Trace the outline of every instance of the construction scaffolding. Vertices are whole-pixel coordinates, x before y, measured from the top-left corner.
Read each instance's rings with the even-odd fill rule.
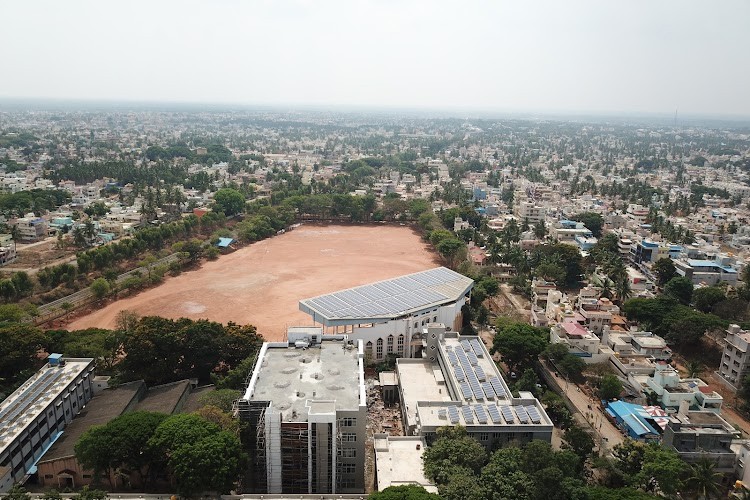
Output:
[[[300,493],[305,494],[309,492],[308,456],[309,434],[307,422],[286,422],[281,424],[280,434],[281,454],[282,493]]]

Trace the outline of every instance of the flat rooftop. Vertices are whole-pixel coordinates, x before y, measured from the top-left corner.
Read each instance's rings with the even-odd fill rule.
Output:
[[[38,371],[0,404],[0,453],[30,424],[34,421],[61,392],[78,377],[82,375],[89,376],[86,372],[89,366],[93,367],[93,358],[63,358],[64,365],[58,366],[52,366],[48,363]]]
[[[314,401],[335,401],[335,409],[356,410],[359,406],[364,383],[362,367],[363,353],[360,341],[352,344],[345,340],[324,339],[320,344],[313,344],[306,348],[297,348],[281,342],[271,343],[264,343],[250,382],[242,399],[250,401],[270,401],[275,409],[281,412],[283,421],[306,421],[309,409]]]
[[[410,426],[418,424],[424,427],[439,427],[449,425],[480,426],[506,426],[510,425],[535,426],[552,426],[551,422],[539,402],[534,398],[513,398],[510,390],[500,374],[486,347],[478,337],[468,336],[447,336],[438,342],[440,363],[427,360],[397,360],[397,371],[401,385],[407,420],[405,424]]]
[[[473,286],[473,280],[444,267],[424,271],[303,300],[299,301],[299,309],[312,316],[314,321],[328,326],[337,325],[383,322],[420,311],[456,301],[469,292]]]
[[[378,433],[374,437],[374,443],[376,466],[377,486],[379,491],[391,486],[418,484],[424,487],[428,492],[437,493],[437,487],[424,476],[422,458],[426,445],[423,436],[400,436],[396,437]]]

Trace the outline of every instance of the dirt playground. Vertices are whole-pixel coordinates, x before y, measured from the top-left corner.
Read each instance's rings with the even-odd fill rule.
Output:
[[[313,324],[310,317],[298,310],[298,300],[440,266],[438,258],[413,230],[407,227],[385,225],[369,226],[325,226],[303,225],[291,231],[242,248],[215,261],[203,263],[202,268],[168,278],[165,283],[136,295],[109,304],[97,311],[74,320],[66,327],[72,330],[93,327],[114,328],[116,314],[122,310],[132,311],[142,316],[153,315],[175,318],[207,319],[224,323],[231,321],[240,324],[254,324],[265,338],[271,340],[282,340],[288,326]]]

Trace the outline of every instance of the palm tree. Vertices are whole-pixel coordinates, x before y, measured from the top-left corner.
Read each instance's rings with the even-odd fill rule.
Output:
[[[684,366],[687,372],[688,378],[694,378],[699,376],[705,369],[704,365],[698,361],[690,361]]]
[[[698,494],[699,498],[707,499],[718,496],[721,489],[721,481],[723,474],[715,470],[716,463],[705,457],[690,466],[689,476],[685,483],[691,490]]]

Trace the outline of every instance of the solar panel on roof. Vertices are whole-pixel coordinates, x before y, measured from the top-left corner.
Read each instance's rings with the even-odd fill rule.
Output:
[[[498,424],[502,423],[500,413],[498,407],[494,405],[488,405],[487,408],[488,411],[491,419],[492,419],[493,423]]]
[[[522,406],[514,406],[513,408],[518,418],[521,423],[528,423],[529,421],[529,417],[524,407]]]
[[[483,357],[483,352],[480,341],[476,339],[472,339],[471,338],[470,343],[474,352],[476,356],[481,357]]]
[[[438,416],[441,418],[446,418],[447,416],[447,414],[446,409],[442,408],[438,410]]]
[[[515,421],[514,415],[512,410],[510,406],[505,405],[500,407],[500,410],[502,414],[503,418],[506,422],[507,423],[514,423]]]
[[[490,378],[490,382],[496,394],[499,398],[506,398],[507,394],[501,382],[497,377]]]
[[[464,399],[471,399],[473,395],[473,393],[469,383],[465,382],[461,382],[460,385],[461,392]]]
[[[464,406],[461,406],[461,411],[463,415],[464,419],[467,424],[472,424],[474,421],[474,414],[471,407],[466,405],[462,405]]]
[[[468,341],[466,340],[462,340],[461,339],[460,344],[463,349],[463,350],[467,352],[471,350],[471,347]]]
[[[488,382],[483,382],[481,385],[486,399],[495,399],[495,392],[493,386]]]
[[[476,366],[478,363],[478,359],[476,355],[471,351],[466,353],[467,358],[472,365]]]
[[[541,416],[536,407],[532,406],[528,406],[527,405],[526,410],[530,418],[533,423],[541,423]]]
[[[448,406],[447,408],[447,412],[449,419],[452,424],[458,424],[460,420],[457,407],[455,406]]]
[[[460,367],[455,367],[454,372],[458,381],[461,382],[465,381],[466,379],[464,372]]]
[[[488,420],[487,418],[487,414],[484,406],[480,405],[473,405],[473,408],[476,414],[478,422],[481,424],[486,424]]]
[[[476,366],[474,369],[476,375],[479,381],[484,381],[486,380],[486,376],[484,371],[480,366]]]

